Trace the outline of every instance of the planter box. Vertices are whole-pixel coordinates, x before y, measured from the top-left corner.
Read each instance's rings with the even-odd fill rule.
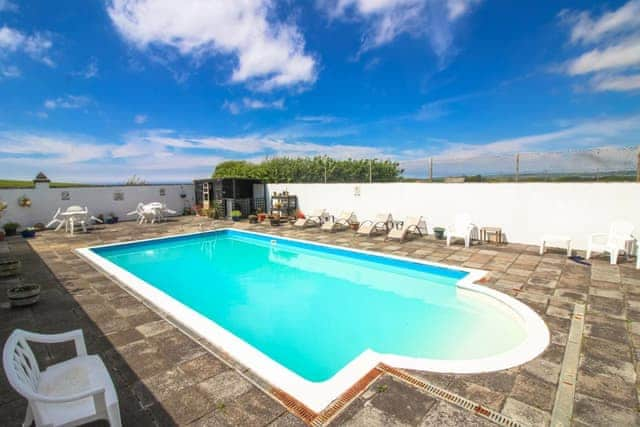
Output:
[[[7,277],[17,275],[21,272],[21,263],[19,260],[12,258],[4,258],[0,260],[0,277]]]
[[[35,284],[26,284],[17,287],[11,288],[7,291],[7,296],[9,300],[12,307],[21,307],[31,305],[36,303],[39,299],[41,289],[39,285]]]
[[[5,229],[6,236],[15,236],[17,233],[17,229]]]

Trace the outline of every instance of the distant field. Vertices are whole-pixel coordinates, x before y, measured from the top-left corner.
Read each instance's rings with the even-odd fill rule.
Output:
[[[32,181],[22,180],[10,180],[0,179],[0,188],[33,188],[34,185]],[[59,182],[50,182],[51,187],[59,187],[57,188],[66,187],[76,187],[91,186],[86,184],[67,183]]]

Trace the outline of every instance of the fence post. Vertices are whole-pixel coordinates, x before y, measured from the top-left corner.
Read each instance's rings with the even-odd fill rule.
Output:
[[[640,146],[638,146],[637,152],[636,175],[636,182],[640,182]]]
[[[428,166],[429,182],[433,182],[433,158],[431,157],[430,156]]]
[[[327,160],[325,156],[324,163],[324,182],[326,185],[327,181]]]
[[[517,153],[516,156],[516,162],[515,179],[516,183],[519,182],[520,163],[520,153]]]

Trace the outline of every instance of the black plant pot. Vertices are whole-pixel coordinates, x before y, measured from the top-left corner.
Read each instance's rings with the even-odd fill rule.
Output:
[[[15,236],[17,233],[17,229],[5,229],[5,232],[6,236]]]
[[[436,227],[432,230],[434,230],[434,232],[436,239],[441,240],[445,239],[444,238],[444,235],[445,229],[440,227]]]

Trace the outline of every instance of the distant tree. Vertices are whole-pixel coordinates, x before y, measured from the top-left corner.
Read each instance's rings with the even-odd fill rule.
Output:
[[[138,185],[146,185],[147,183],[145,180],[138,176],[134,174],[134,175],[127,179],[127,182],[126,180],[125,185],[131,185],[129,186]]]
[[[213,174],[213,178],[256,178],[256,170],[257,165],[244,161],[239,161],[231,160],[222,162],[217,165]]]
[[[387,160],[369,159],[353,160],[355,159],[337,160],[329,157],[318,156],[314,157],[297,158],[281,157],[268,159],[258,164],[254,164],[244,161],[228,161],[218,164],[213,174],[215,178],[228,177],[261,179],[269,182],[298,183],[325,182],[325,176],[327,182],[337,183],[346,182],[352,183],[369,181],[370,175],[373,182],[391,182],[400,180],[403,172],[398,163]]]

